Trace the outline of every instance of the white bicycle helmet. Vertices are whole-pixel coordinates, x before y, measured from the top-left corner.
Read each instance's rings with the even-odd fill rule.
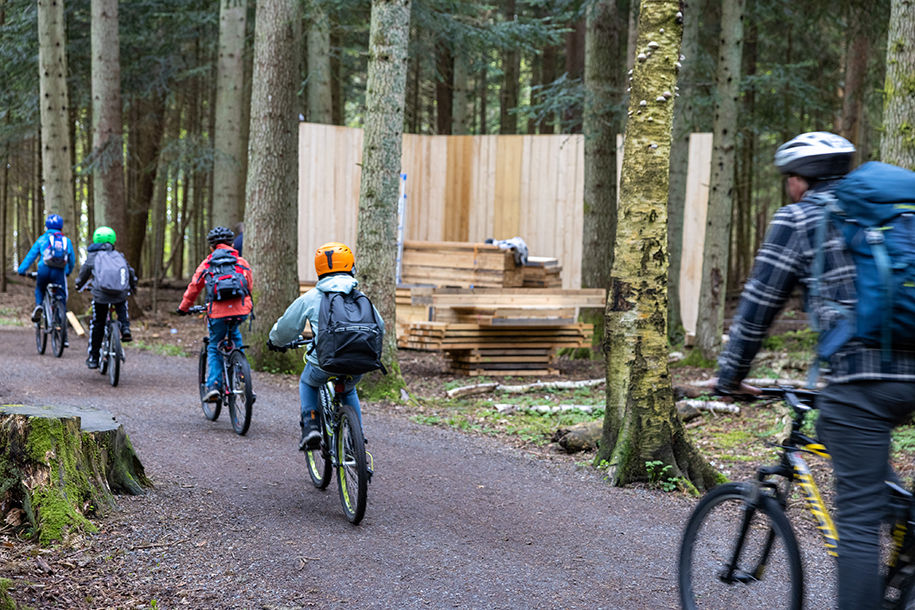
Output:
[[[809,132],[800,135],[780,146],[775,153],[774,164],[782,174],[795,174],[809,179],[824,180],[839,178],[848,173],[855,150],[854,145],[843,137],[827,132]]]

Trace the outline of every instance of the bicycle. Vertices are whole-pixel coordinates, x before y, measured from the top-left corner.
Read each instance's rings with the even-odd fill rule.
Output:
[[[241,323],[241,319],[228,319],[229,328],[224,339],[219,342],[217,348],[223,357],[222,368],[222,391],[215,402],[206,401],[207,389],[207,369],[209,336],[204,337],[198,360],[198,378],[201,403],[205,417],[214,422],[219,416],[224,403],[228,406],[231,424],[235,432],[241,436],[245,435],[250,426],[253,406],[256,399],[253,389],[250,366],[243,351],[248,345],[235,346],[229,338],[233,329]],[[195,306],[188,309],[188,313],[206,313],[206,306]]]
[[[109,304],[102,343],[99,354],[99,373],[103,375],[107,373],[112,387],[118,387],[121,363],[127,360],[121,344],[119,322],[112,315],[115,309],[113,304]]]
[[[799,546],[787,514],[787,502],[795,481],[822,535],[828,554],[837,557],[838,534],[832,518],[802,454],[807,453],[829,458],[824,445],[801,432],[806,417],[815,407],[816,392],[785,387],[761,389],[762,395],[781,399],[790,407],[793,417],[790,435],[784,443],[775,445],[779,450],[778,464],[760,467],[753,483],[725,483],[710,490],[693,510],[685,528],[679,556],[678,576],[681,604],[687,610],[715,608],[752,608],[754,602],[761,608],[786,607],[798,610],[804,605],[804,579]],[[882,609],[915,608],[915,514],[912,502],[913,494],[887,480],[891,496],[891,544],[885,555],[885,592]]]
[[[357,526],[364,517],[367,503],[367,487],[371,480],[374,470],[373,457],[365,449],[365,440],[358,413],[354,406],[342,403],[345,382],[352,376],[336,375],[330,378],[327,383],[318,388],[320,406],[317,411],[322,438],[320,448],[306,450],[309,475],[315,487],[322,490],[327,488],[336,469],[339,495],[347,521]],[[298,348],[307,345],[310,341],[300,338],[281,347],[281,350]]]
[[[36,332],[36,346],[39,354],[44,354],[46,350],[48,335],[51,335],[52,351],[54,356],[60,358],[66,345],[66,326],[67,322],[66,309],[63,298],[65,287],[55,283],[50,283],[45,287],[40,320],[34,323]],[[32,271],[27,276],[37,281],[37,272]]]

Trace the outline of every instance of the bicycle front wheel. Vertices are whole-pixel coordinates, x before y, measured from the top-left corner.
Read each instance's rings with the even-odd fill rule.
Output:
[[[208,356],[206,344],[201,348],[198,363],[198,375],[199,391],[202,408],[205,416],[208,420],[215,421],[219,416],[221,409],[221,402],[217,400],[216,402],[207,402],[205,399],[207,392],[206,386],[207,374],[207,360]]]
[[[47,340],[47,333],[44,331],[43,324],[46,320],[45,316],[42,314],[38,322],[35,322],[36,342],[37,352],[40,354],[44,354],[46,350]]]
[[[343,404],[334,437],[338,485],[340,497],[347,519],[355,525],[359,524],[365,514],[368,477],[364,439],[361,426],[354,407]]]
[[[121,361],[121,346],[119,333],[116,327],[112,324],[109,328],[109,337],[107,354],[108,366],[108,374],[110,385],[114,387],[118,386]]]
[[[755,510],[747,507],[747,499],[753,486],[743,483],[729,483],[713,488],[696,506],[686,526],[680,550],[678,579],[682,607],[687,610],[778,608],[801,610],[803,597],[803,579],[801,561],[796,539],[784,512],[774,499],[764,496]]]
[[[64,303],[56,299],[52,307],[52,318],[50,327],[52,344],[52,348],[54,356],[59,358],[63,355],[64,347],[64,339],[65,326],[67,322],[66,315],[66,309]]]
[[[318,419],[322,432],[322,438],[326,441],[318,448],[306,451],[309,474],[314,486],[319,489],[326,489],[332,477],[332,466],[330,455],[331,448],[325,444],[329,436],[329,426],[325,421],[324,414],[328,412],[326,405],[330,403],[330,396],[326,386],[320,386],[319,391],[319,398]]]
[[[230,390],[228,402],[231,423],[234,430],[238,435],[244,435],[248,430],[251,420],[254,398],[250,367],[245,355],[240,351],[233,351],[229,359]]]

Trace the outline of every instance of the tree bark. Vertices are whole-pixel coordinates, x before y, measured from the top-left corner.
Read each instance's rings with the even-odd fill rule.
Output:
[[[707,217],[700,296],[698,311],[696,343],[706,359],[715,360],[721,348],[724,311],[727,289],[732,211],[735,188],[734,171],[736,156],[736,135],[743,39],[743,17],[745,10],[745,0],[730,0],[723,3],[717,75],[715,110],[714,114],[712,170]]]
[[[134,269],[141,269],[142,252],[146,236],[149,212],[151,207],[158,167],[157,161],[161,148],[165,122],[165,100],[158,92],[154,92],[151,99],[143,98],[135,98],[136,114],[136,122],[132,131],[133,142],[130,148],[134,158],[135,186],[134,193],[128,209],[127,240],[119,240],[125,256]]]
[[[328,124],[333,124],[332,76],[330,56],[330,26],[327,14],[319,0],[312,0],[309,4],[310,18],[307,40],[308,83],[307,87],[308,109],[308,120],[313,123]]]
[[[23,526],[29,527],[43,545],[62,538],[70,531],[94,531],[95,527],[85,517],[93,509],[101,512],[116,506],[112,493],[141,494],[151,485],[123,427],[106,411],[90,408],[37,407],[5,405],[0,407],[0,450],[5,457],[0,467],[0,510],[7,523],[19,521]]]
[[[127,237],[127,213],[123,155],[123,130],[120,79],[120,56],[117,0],[91,0],[92,19],[91,39],[92,53],[92,110],[93,154],[96,158],[93,170],[93,205],[96,226],[110,226],[118,237]]]
[[[853,10],[849,22],[851,26],[851,37],[846,46],[846,65],[845,80],[842,103],[841,135],[854,144],[856,148],[856,157],[853,167],[858,164],[860,157],[860,147],[862,139],[860,133],[863,117],[865,86],[870,46],[869,39],[861,24],[865,19],[864,10]]]
[[[581,278],[583,288],[609,288],[611,283],[616,226],[617,200],[617,134],[621,131],[615,108],[620,100],[621,63],[619,55],[620,27],[617,0],[598,0],[589,8],[586,20],[585,59],[585,97],[583,121],[584,140],[584,224]]]
[[[452,135],[453,96],[454,90],[453,82],[454,78],[454,58],[450,46],[440,41],[436,46],[436,56],[438,76],[435,83],[436,107],[436,134],[441,135]]]
[[[717,475],[691,443],[677,414],[668,366],[667,317],[667,213],[668,174],[674,99],[681,34],[678,16],[679,4],[676,0],[643,0],[640,11],[638,49],[647,56],[635,63],[625,143],[612,285],[606,311],[605,351],[607,358],[607,400],[602,437],[595,464],[606,467],[610,483],[619,486],[648,478],[646,462],[659,461],[671,467],[672,476],[684,476],[701,490],[715,485]]]
[[[279,354],[265,350],[267,336],[273,324],[299,294],[296,257],[289,254],[297,252],[298,190],[298,129],[296,92],[298,88],[300,47],[298,4],[296,0],[261,0],[256,6],[254,72],[258,75],[253,84],[247,189],[245,256],[255,271],[253,294],[257,316],[247,342],[259,368],[269,366],[285,370],[294,369],[300,361],[293,353]]]
[[[468,92],[467,51],[459,48],[455,53],[453,59],[453,93],[451,134],[456,135],[465,135],[469,133]]]
[[[892,0],[887,49],[887,68],[884,92],[884,130],[881,145],[881,161],[909,169],[915,170],[915,111],[915,0]]]
[[[675,108],[672,141],[670,171],[670,185],[668,199],[668,234],[669,256],[668,285],[668,331],[672,341],[676,341],[682,334],[682,322],[679,292],[686,189],[689,158],[689,141],[691,133],[696,130],[696,115],[695,98],[697,91],[696,82],[700,49],[700,26],[704,0],[684,0],[683,5],[683,38],[680,52],[683,57],[678,79],[679,95]]]
[[[505,47],[502,52],[502,61],[503,79],[500,91],[500,134],[517,134],[518,117],[513,111],[517,110],[519,99],[520,57],[520,52],[515,48]],[[516,0],[503,0],[503,12],[505,21],[515,21]]]
[[[220,0],[220,17],[214,140],[214,181],[212,226],[232,227],[243,218],[239,216],[240,200],[243,193],[241,162],[244,152],[241,135],[245,85],[245,70],[244,59],[247,7],[245,0]]]
[[[404,108],[408,52],[411,0],[373,0],[370,37],[366,111],[357,233],[356,264],[364,291],[373,300],[386,324],[382,361],[390,374],[385,382],[375,373],[368,377],[369,384],[380,389],[402,387],[403,383],[397,358],[395,296],[397,240],[396,235]]]

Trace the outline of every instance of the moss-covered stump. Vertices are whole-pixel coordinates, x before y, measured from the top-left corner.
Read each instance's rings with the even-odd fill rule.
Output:
[[[142,494],[145,487],[151,486],[123,428],[110,413],[99,409],[2,405],[0,409],[0,516],[8,525],[28,527],[43,545],[59,538],[72,529],[91,531],[95,529],[85,516],[115,506],[113,493]]]

